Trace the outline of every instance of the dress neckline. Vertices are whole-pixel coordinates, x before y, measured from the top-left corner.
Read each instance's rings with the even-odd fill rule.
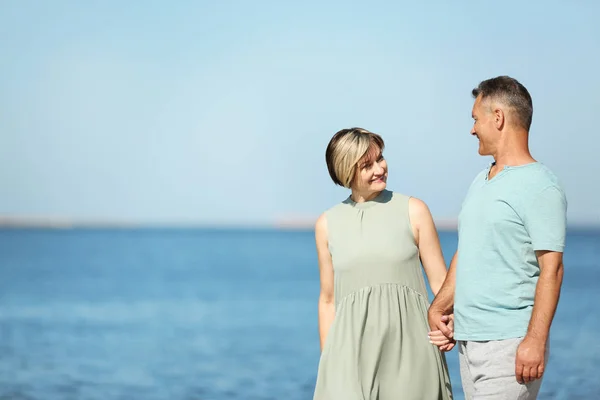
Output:
[[[370,200],[362,202],[357,202],[352,199],[350,194],[345,202],[355,208],[362,209],[369,208],[381,203],[385,203],[389,201],[392,196],[392,192],[384,188],[377,196]]]

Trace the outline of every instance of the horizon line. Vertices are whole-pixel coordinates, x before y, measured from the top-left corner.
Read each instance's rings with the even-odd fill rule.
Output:
[[[55,217],[38,217],[6,216],[0,215],[0,229],[51,229],[58,230],[81,229],[224,229],[269,229],[292,230],[313,230],[317,218],[277,219],[273,221],[252,222],[236,221],[238,222],[224,221],[218,222],[186,221],[152,222],[130,221],[123,219],[118,220],[104,219],[75,219]],[[456,231],[458,227],[458,218],[434,218],[434,222],[438,231]],[[571,222],[567,224],[567,229],[600,229],[600,223]]]

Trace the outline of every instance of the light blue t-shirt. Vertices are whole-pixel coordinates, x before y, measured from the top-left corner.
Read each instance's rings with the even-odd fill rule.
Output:
[[[543,250],[562,252],[565,245],[567,200],[564,192],[555,175],[543,163],[535,162],[525,165],[505,168],[488,181],[488,175],[491,165],[479,174],[471,184],[459,215],[458,228],[459,237],[454,310],[455,316],[455,339],[460,340],[476,341],[499,340],[520,337],[526,334],[532,311],[537,281],[541,271],[534,251]]]

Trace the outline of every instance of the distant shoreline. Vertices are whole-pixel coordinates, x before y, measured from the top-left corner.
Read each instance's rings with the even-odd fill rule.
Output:
[[[186,221],[182,222],[140,222],[121,220],[80,220],[64,218],[40,217],[0,216],[0,229],[12,228],[21,229],[54,229],[58,230],[73,229],[270,229],[293,230],[312,230],[317,217],[277,218],[270,222],[243,222],[239,223],[233,222],[223,222],[219,223]],[[457,226],[456,221],[452,219],[440,219],[435,221],[439,230],[455,230]]]
[[[313,231],[315,222],[309,219],[276,221],[272,223],[200,223],[194,222],[142,223],[123,221],[110,221],[106,220],[100,221],[77,221],[55,218],[29,218],[0,216],[0,230],[8,230],[12,229],[19,230],[270,230],[293,231]],[[450,219],[436,219],[435,221],[438,231],[445,232],[457,231],[457,221]],[[567,225],[569,230],[574,231],[588,230],[595,231],[600,230],[600,224],[580,224],[575,223]]]

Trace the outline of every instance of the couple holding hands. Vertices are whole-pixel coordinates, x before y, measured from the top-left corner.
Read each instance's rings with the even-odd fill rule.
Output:
[[[320,276],[318,315],[321,350],[314,400],[446,400],[453,396],[444,353],[457,347],[462,385],[466,399],[537,399],[549,353],[549,331],[558,302],[563,273],[562,257],[565,244],[567,200],[561,184],[548,167],[534,159],[529,151],[528,140],[533,110],[531,96],[525,87],[513,78],[501,76],[483,81],[471,92],[474,98],[472,134],[479,140],[479,155],[494,157],[494,162],[476,175],[463,201],[458,222],[458,247],[447,269],[434,222],[426,204],[422,200],[387,189],[388,164],[383,156],[384,141],[379,135],[360,128],[343,129],[333,136],[326,150],[327,168],[334,183],[351,189],[348,198],[324,212],[315,223],[315,236]],[[435,297],[429,305],[424,274]]]

